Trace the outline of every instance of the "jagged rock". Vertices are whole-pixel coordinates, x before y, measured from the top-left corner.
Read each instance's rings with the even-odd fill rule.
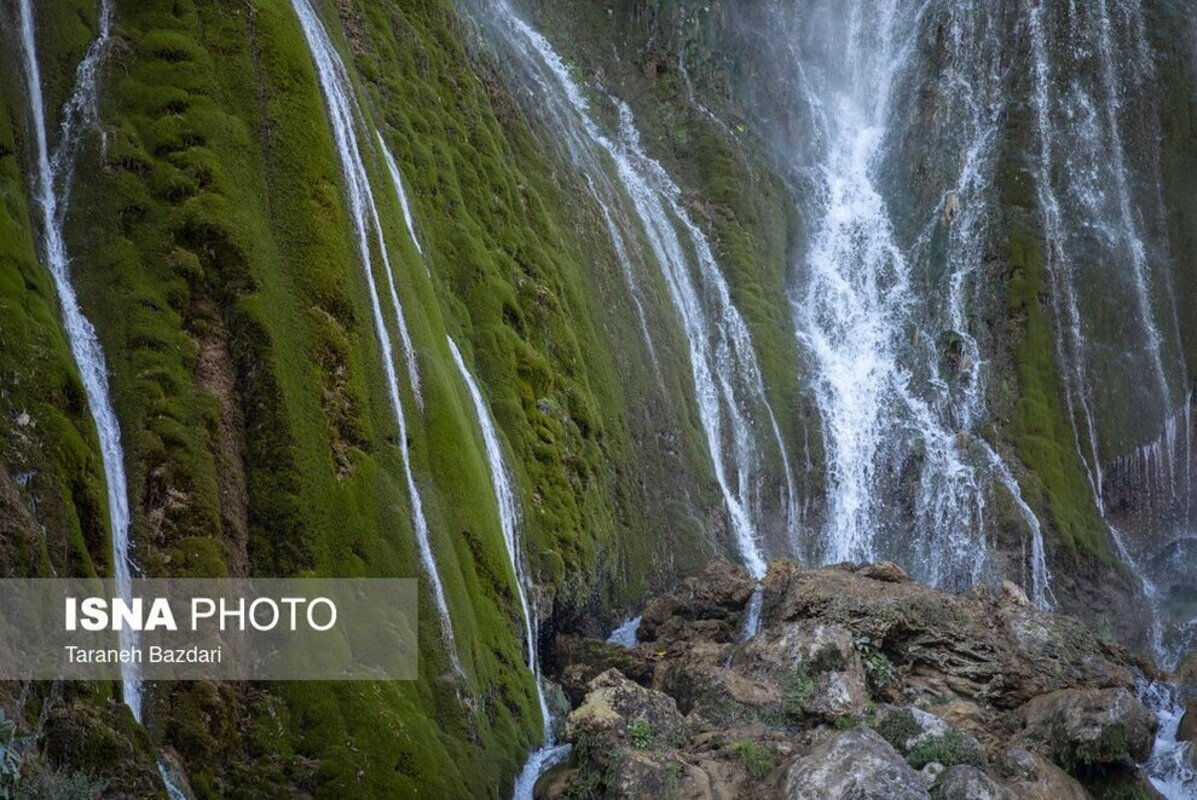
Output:
[[[1031,605],[1030,601],[1023,589],[1009,580],[1002,581],[1000,589],[1000,599],[1002,603],[1025,607]]]
[[[943,719],[920,709],[912,707],[900,708],[892,706],[882,706],[877,710],[874,725],[879,734],[887,741],[917,770],[930,763],[937,763],[946,768],[961,764],[968,764],[979,767],[985,767],[985,758],[981,745],[975,738],[960,731]]]
[[[625,752],[613,771],[605,796],[617,800],[641,800],[645,798],[677,798],[681,800],[712,800],[717,796],[712,792],[711,779],[702,769],[679,758],[676,754],[630,750]]]
[[[880,561],[861,568],[858,574],[869,579],[892,583],[905,583],[909,581],[907,573],[896,564],[890,561]]]
[[[783,624],[767,631],[741,647],[732,662],[735,667],[759,679],[771,681],[784,687],[798,683],[807,685],[798,699],[805,713],[831,720],[848,715],[861,715],[868,700],[867,678],[851,632],[842,626],[828,625],[813,621],[800,621]]]
[[[1146,759],[1150,752],[1157,723],[1155,716],[1145,708],[1131,692],[1124,688],[1110,689],[1065,689],[1035,698],[1018,710],[1017,715],[1023,726],[1020,740],[1067,770],[1085,766],[1109,765],[1132,767]]]
[[[1128,657],[1119,648],[1102,643],[1091,628],[1074,619],[1025,606],[998,602],[979,593],[952,595],[911,582],[887,583],[863,578],[843,568],[807,570],[786,562],[774,563],[764,581],[766,607],[770,609],[770,621],[817,620],[825,624],[838,624],[879,643],[886,656],[895,664],[954,695],[1010,710],[1041,694],[1073,686],[1133,686]]]
[[[1011,747],[1002,754],[1000,766],[1010,778],[1009,787],[1019,800],[1091,800],[1089,793],[1071,776],[1043,757],[1018,747]]]
[[[643,641],[664,641],[704,639],[719,642],[734,642],[738,638],[740,617],[752,594],[754,583],[744,568],[726,561],[712,561],[700,575],[686,580],[678,591],[655,598],[649,602],[642,614],[640,631]]]
[[[603,673],[590,682],[584,702],[568,716],[566,723],[566,737],[570,742],[586,736],[592,748],[599,752],[609,752],[623,743],[631,741],[637,747],[647,746],[657,741],[668,741],[682,724],[683,719],[673,698],[660,692],[645,688],[629,680],[616,670],[612,669]]]
[[[754,680],[723,666],[681,661],[660,669],[654,688],[667,693],[677,701],[679,710],[686,714],[698,710],[706,720],[718,724],[731,724],[731,719],[741,714],[743,709],[760,711],[781,704],[782,697],[779,685]]]
[[[1009,789],[998,784],[979,768],[968,764],[959,764],[943,771],[931,792],[932,800],[1016,800],[1014,793]]]
[[[789,800],[825,800],[829,798],[852,798],[856,800],[927,800],[929,796],[921,778],[883,738],[867,727],[859,727],[839,734],[804,757],[797,759],[787,773],[784,796]]]
[[[627,648],[595,639],[588,639],[573,635],[562,635],[557,638],[556,647],[558,658],[569,665],[561,672],[560,685],[573,704],[581,703],[588,689],[588,685],[594,678],[610,669],[616,669],[627,678],[643,685],[651,683],[654,665],[648,652],[640,648]]]
[[[655,637],[629,650],[559,636],[556,656],[572,696],[585,694],[581,707],[570,716],[565,736],[576,744],[573,787],[597,784],[611,796],[661,795],[663,775],[684,781],[693,797],[733,798],[812,797],[916,797],[1078,800],[1089,795],[1054,759],[1100,789],[1108,779],[1141,787],[1133,766],[1150,744],[1154,720],[1132,695],[1132,675],[1143,669],[1119,647],[1104,644],[1082,623],[1023,603],[1019,594],[980,587],[958,595],[883,577],[892,573],[849,565],[811,570],[776,561],[763,582],[764,611],[760,633],[745,643],[736,636],[753,584],[742,570],[723,564],[650,603],[644,615]],[[876,729],[836,730],[863,719]],[[594,672],[619,662],[637,678],[612,670]],[[1005,753],[1013,735],[1021,748]]]

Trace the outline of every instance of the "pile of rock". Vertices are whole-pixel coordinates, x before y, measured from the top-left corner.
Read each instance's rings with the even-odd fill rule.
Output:
[[[1012,584],[955,595],[914,584],[892,563],[807,570],[787,561],[773,563],[765,580],[761,632],[749,642],[739,642],[742,618],[754,587],[749,576],[739,567],[719,561],[676,591],[653,599],[643,611],[639,645],[627,648],[570,635],[558,637],[559,680],[573,706],[562,735],[575,746],[572,761],[540,781],[537,797],[773,798],[882,800],[1020,798],[1155,797],[1139,769],[1151,746],[1157,720],[1135,699],[1135,679],[1153,669],[1071,618],[1039,611]]]

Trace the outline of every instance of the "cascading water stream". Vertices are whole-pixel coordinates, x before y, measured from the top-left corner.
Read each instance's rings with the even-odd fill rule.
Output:
[[[450,338],[448,344],[457,369],[468,390],[482,434],[506,550],[514,579],[524,627],[528,668],[534,681],[543,727],[543,745],[531,754],[514,785],[513,800],[532,800],[534,786],[539,776],[569,755],[570,745],[556,743],[553,735],[552,718],[544,691],[539,661],[537,623],[534,605],[528,598],[528,593],[533,590],[533,581],[524,566],[520,542],[520,512],[493,418],[479,387],[454,341]]]
[[[1078,454],[1085,467],[1094,499],[1122,560],[1141,581],[1144,594],[1153,608],[1152,643],[1157,656],[1166,664],[1172,659],[1158,612],[1164,600],[1148,549],[1155,544],[1140,542],[1145,535],[1162,533],[1165,541],[1176,524],[1188,525],[1192,491],[1190,418],[1191,397],[1174,409],[1173,385],[1189,385],[1182,359],[1177,359],[1174,382],[1169,380],[1168,342],[1157,322],[1152,296],[1160,291],[1171,294],[1166,269],[1152,274],[1144,228],[1147,204],[1137,202],[1131,187],[1142,182],[1131,163],[1122,123],[1136,86],[1149,86],[1153,68],[1141,7],[1137,0],[1100,0],[1074,8],[1065,21],[1053,20],[1048,4],[1036,4],[1026,15],[1033,68],[1032,103],[1038,148],[1037,191],[1056,320],[1056,355],[1065,373],[1065,398]],[[1101,382],[1092,376],[1086,322],[1090,315],[1099,319],[1104,312],[1083,310],[1077,287],[1094,278],[1093,266],[1115,272],[1100,279],[1126,283],[1143,354],[1118,374],[1121,381],[1130,369],[1141,377],[1127,384],[1144,388],[1114,413],[1147,421],[1160,435],[1111,462],[1103,461],[1094,397],[1101,397]],[[1111,519],[1110,504],[1120,505],[1133,496],[1136,506],[1135,531],[1122,530],[1123,519]],[[1146,177],[1158,187],[1153,202],[1160,202],[1158,159]],[[1092,368],[1100,369],[1105,356],[1092,358]],[[1065,43],[1052,41],[1063,30]],[[1082,76],[1069,81],[1061,79],[1064,74]]]
[[[606,218],[634,221],[635,235],[645,240],[684,332],[700,418],[713,469],[742,562],[756,580],[765,576],[766,558],[760,535],[763,517],[758,490],[763,477],[758,425],[750,409],[757,409],[763,433],[777,449],[783,465],[787,534],[795,539],[797,501],[787,451],[768,401],[747,326],[731,301],[729,289],[704,235],[681,205],[680,191],[662,167],[642,150],[629,108],[616,100],[620,121],[618,141],[608,138],[594,120],[582,90],[549,42],[520,18],[505,0],[473,0],[477,16],[507,53],[510,68],[539,90],[537,109],[554,128],[575,166],[586,176]],[[611,236],[622,259],[628,254],[627,236]],[[624,263],[625,274],[633,283],[633,297],[637,297],[635,272]]]
[[[96,331],[82,310],[70,276],[70,260],[65,239],[65,224],[74,165],[86,131],[95,127],[98,90],[98,69],[109,42],[112,12],[111,4],[105,0],[99,6],[97,34],[78,67],[74,90],[64,109],[57,146],[52,155],[49,149],[41,76],[37,53],[31,0],[20,0],[18,7],[20,32],[34,137],[37,173],[35,202],[40,212],[45,263],[52,275],[71,352],[80,375],[99,441],[106,486],[112,550],[112,567],[117,591],[124,599],[131,599],[132,568],[130,559],[128,494],[120,429],[110,398],[107,365]],[[141,720],[142,692],[139,664],[123,661],[121,666],[123,698],[137,720]],[[135,647],[138,636],[126,626],[119,633],[121,648]]]
[[[366,275],[375,330],[380,347],[391,406],[398,429],[397,442],[400,451],[411,508],[412,523],[423,568],[429,580],[451,663],[458,674],[465,675],[459,656],[444,587],[433,553],[420,490],[415,482],[407,436],[407,424],[395,363],[395,353],[382,304],[371,243],[372,237],[377,248],[404,354],[413,394],[419,404],[419,381],[415,355],[399,299],[384,233],[369,176],[359,145],[359,127],[364,124],[360,119],[349,74],[322,24],[308,0],[292,0],[292,5],[299,19],[317,70],[344,177],[359,255]]]
[[[967,2],[948,6],[922,0],[890,0],[884,3],[816,4],[810,7],[775,6],[772,30],[787,38],[785,46],[771,48],[783,82],[800,141],[787,140],[778,154],[801,187],[797,194],[813,224],[792,295],[796,332],[813,372],[812,388],[822,416],[828,475],[828,513],[819,561],[894,559],[931,584],[963,587],[984,578],[990,559],[985,539],[987,499],[998,486],[1011,495],[1029,533],[1028,592],[1039,606],[1051,605],[1042,529],[1006,464],[975,430],[984,420],[984,365],[969,323],[970,290],[980,281],[991,212],[987,197],[995,167],[1004,76],[1000,28],[984,4]],[[931,129],[948,170],[946,189],[915,237],[906,241],[910,202],[892,200],[895,161],[906,157],[903,125],[915,118],[930,126],[942,126],[939,116],[927,120],[916,105],[925,82],[918,39],[933,14],[944,63],[934,66],[936,96],[952,125]],[[903,198],[915,189],[897,184]]]
[[[383,139],[381,133],[376,132],[379,146],[384,158],[396,193],[400,203],[406,227],[411,240],[420,254],[424,254],[421,242],[415,231],[413,216],[398,164]]]
[[[1185,713],[1185,705],[1180,699],[1176,688],[1166,684],[1141,680],[1137,687],[1137,693],[1144,706],[1154,713],[1159,721],[1151,755],[1142,768],[1155,789],[1167,800],[1191,800],[1197,796],[1197,768],[1194,764],[1191,743],[1180,738],[1178,732]]]

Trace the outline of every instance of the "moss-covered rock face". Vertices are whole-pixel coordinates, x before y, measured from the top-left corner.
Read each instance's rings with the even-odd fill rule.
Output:
[[[413,342],[421,392],[402,386],[409,450],[465,674],[453,674],[430,593],[424,593],[419,680],[389,684],[168,685],[148,687],[144,729],[135,725],[107,685],[4,687],[0,705],[34,739],[29,769],[143,797],[158,791],[154,761],[161,752],[179,764],[197,797],[488,796],[503,795],[543,729],[521,637],[522,621],[476,419],[446,346],[451,335],[485,390],[522,509],[522,541],[546,632],[601,633],[635,599],[696,572],[712,553],[735,554],[695,400],[684,336],[661,280],[632,297],[602,209],[492,45],[465,0],[311,0],[354,82],[364,156]],[[65,217],[72,276],[105,352],[124,443],[137,566],[149,576],[423,576],[411,520],[412,505],[341,167],[311,53],[288,0],[113,0],[113,43],[102,59],[99,126],[85,138]],[[775,155],[781,135],[761,113],[785,93],[757,83],[741,33],[762,4],[675,0],[557,3],[517,2],[576,69],[602,126],[616,122],[607,91],[634,108],[644,148],[682,188],[681,202],[711,243],[752,339],[800,500],[798,555],[819,559],[829,477],[811,371],[795,327],[793,298],[813,222],[795,196],[811,183]],[[1057,601],[1133,641],[1146,633],[1124,610],[1138,583],[1119,565],[1070,420],[1034,175],[1032,109],[1015,102],[1000,117],[992,208],[969,330],[987,358],[986,418],[963,436],[970,459],[989,447],[1006,461],[1043,526]],[[109,574],[112,565],[102,467],[86,397],[61,326],[53,285],[40,259],[28,105],[11,0],[0,0],[0,452],[0,575]],[[1154,101],[1164,217],[1153,222],[1171,264],[1178,309],[1197,293],[1197,133],[1192,46],[1166,34],[1190,24],[1180,3],[1154,2],[1147,11],[1160,90]],[[51,138],[98,20],[93,0],[36,3],[37,36]],[[955,173],[911,127],[884,179],[905,188],[894,226],[911,237]],[[1021,577],[1029,531],[1012,493],[998,488],[987,499],[985,525],[998,573]],[[1123,409],[1102,420],[1105,460],[1137,445],[1141,431]],[[906,110],[940,134],[952,126],[931,86]],[[393,152],[410,200],[418,246],[408,234],[381,147]],[[963,336],[949,330],[934,341],[947,376],[963,362]],[[916,43],[921,56],[949,76],[942,26]],[[586,645],[607,666],[646,671],[651,663],[610,647]],[[1197,373],[1197,335],[1181,314],[1177,348]],[[943,226],[928,247],[927,284],[946,268]],[[773,770],[773,755],[740,746],[735,755],[750,772]],[[917,478],[923,452],[896,467],[890,481],[905,491]],[[789,544],[781,519],[766,518],[764,535],[777,553]],[[871,679],[893,668],[880,652],[860,650]],[[828,668],[794,676],[793,693],[807,691]],[[1020,4],[998,15],[1015,32]],[[1099,341],[1120,335],[1106,314]]]
[[[459,20],[448,3],[341,4],[318,10],[353,73],[361,112],[394,154],[406,181],[425,258],[403,231],[401,211],[374,142],[363,142],[417,354],[424,407],[407,394],[410,447],[467,677],[451,677],[432,606],[425,608],[420,681],[386,686],[286,685],[250,690],[201,684],[152,689],[145,716],[156,746],[177,754],[198,796],[320,794],[484,796],[510,780],[540,728],[519,635],[518,607],[472,413],[446,351],[446,332],[456,337],[480,376],[506,441],[524,512],[526,551],[548,610],[564,622],[637,596],[646,578],[664,582],[704,556],[702,515],[714,502],[695,430],[636,384],[650,381],[601,218],[574,199],[581,190],[536,138],[492,68],[466,49]],[[100,130],[88,138],[73,187],[67,231],[74,279],[109,359],[114,404],[122,423],[139,566],[154,576],[419,574],[395,434],[339,168],[314,67],[292,8],[280,1],[233,8],[204,2],[117,4],[114,45],[104,59]],[[4,450],[5,565],[10,574],[107,571],[108,549],[97,448],[30,223],[25,108],[18,61],[6,58],[1,152],[5,195]],[[48,108],[56,115],[95,27],[94,8],[39,14]]]

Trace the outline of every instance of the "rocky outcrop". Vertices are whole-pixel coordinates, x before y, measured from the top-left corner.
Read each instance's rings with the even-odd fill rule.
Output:
[[[785,795],[788,800],[821,800],[832,797],[849,797],[861,800],[928,800],[929,796],[921,778],[886,741],[868,727],[859,727],[839,734],[807,755],[797,759],[787,773]]]
[[[673,592],[648,601],[639,645],[628,649],[564,634],[558,639],[557,654],[564,686],[576,705],[565,727],[565,737],[576,745],[572,762],[541,784],[540,796],[735,798],[934,798],[938,800],[996,800],[1105,797],[1108,785],[1149,791],[1137,768],[1149,752],[1157,721],[1133,694],[1140,665],[1123,648],[1100,641],[1089,628],[1070,618],[1038,610],[1012,585],[954,595],[915,584],[891,564],[806,570],[790,562],[774,562],[763,583],[762,630],[747,643],[738,633],[754,585],[744,570],[720,561]]]

